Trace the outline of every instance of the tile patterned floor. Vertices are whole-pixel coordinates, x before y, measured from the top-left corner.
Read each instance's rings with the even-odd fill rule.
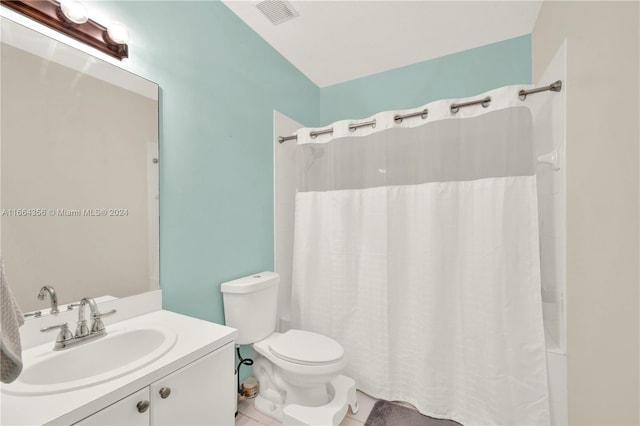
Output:
[[[238,415],[236,418],[236,426],[272,426],[281,425],[279,422],[261,413],[255,409],[252,399],[247,399],[241,398],[238,402]],[[358,413],[354,414],[349,410],[345,418],[340,424],[340,426],[363,426],[373,406],[377,400],[357,390],[359,409]]]

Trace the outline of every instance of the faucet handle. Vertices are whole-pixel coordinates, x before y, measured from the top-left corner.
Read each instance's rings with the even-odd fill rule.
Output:
[[[92,314],[92,319],[91,333],[96,333],[101,331],[105,328],[104,324],[101,319],[101,317],[108,316],[115,314],[117,312],[115,308],[112,310],[104,313],[96,312]]]
[[[99,318],[109,316],[114,314],[118,311],[116,309],[112,309],[112,310],[103,313],[99,312],[95,312],[92,316],[94,318]]]
[[[66,342],[67,341],[73,339],[73,335],[68,327],[68,323],[65,322],[61,324],[45,327],[40,330],[42,332],[48,332],[57,329],[61,329],[56,339],[56,343]]]
[[[47,290],[46,286],[43,286],[39,291],[39,292],[37,296],[38,300],[44,300],[47,294],[46,292]]]

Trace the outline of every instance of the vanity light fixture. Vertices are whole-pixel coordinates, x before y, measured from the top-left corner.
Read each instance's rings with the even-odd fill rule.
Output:
[[[125,26],[121,23],[116,22],[108,28],[88,18],[85,6],[81,2],[74,0],[63,0],[59,2],[55,0],[0,0],[1,4],[22,14],[44,25],[54,29],[74,39],[86,44],[120,60],[128,56],[128,49],[129,33]]]
[[[60,5],[60,9],[62,13],[62,18],[66,20],[72,24],[82,24],[88,21],[88,13],[86,7],[81,2],[73,0],[61,0]]]
[[[107,37],[109,41],[115,44],[126,44],[129,40],[130,36],[128,30],[126,26],[120,22],[114,22],[109,25],[107,32]]]

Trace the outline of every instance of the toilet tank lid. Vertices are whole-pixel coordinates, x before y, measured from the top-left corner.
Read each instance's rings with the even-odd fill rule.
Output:
[[[269,271],[266,271],[222,283],[220,289],[222,293],[253,293],[278,284],[279,280],[279,274]]]

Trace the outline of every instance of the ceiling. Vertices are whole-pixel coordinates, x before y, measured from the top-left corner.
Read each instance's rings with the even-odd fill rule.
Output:
[[[364,0],[342,1],[289,1],[299,16],[275,26],[257,9],[258,0],[222,0],[232,11],[319,87],[323,87],[434,58],[531,33],[543,0],[527,1],[414,1],[391,0],[383,1]]]

